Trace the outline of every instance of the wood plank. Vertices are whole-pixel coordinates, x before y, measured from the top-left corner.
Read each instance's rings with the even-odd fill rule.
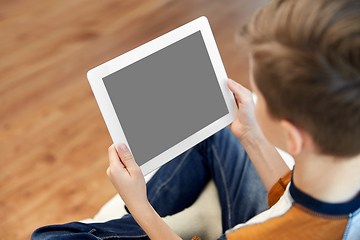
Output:
[[[207,16],[209,20],[229,77],[247,86],[247,51],[243,44],[235,39],[238,31],[250,17],[253,11],[268,1],[264,0],[175,0],[171,1],[159,0],[106,0],[102,1],[72,0],[51,1],[41,0],[0,0],[0,56],[0,170],[0,211],[2,218],[0,225],[1,239],[29,239],[32,232],[37,228],[44,225],[80,220],[94,216],[103,204],[116,194],[105,173],[108,166],[107,149],[111,144],[111,140],[86,78],[86,71],[163,34],[202,15]]]

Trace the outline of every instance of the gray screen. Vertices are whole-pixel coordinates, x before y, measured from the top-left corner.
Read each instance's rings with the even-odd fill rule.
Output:
[[[175,145],[228,113],[227,107],[221,91],[200,31],[199,31],[116,72],[103,78],[104,83],[135,159],[140,166],[144,163]]]

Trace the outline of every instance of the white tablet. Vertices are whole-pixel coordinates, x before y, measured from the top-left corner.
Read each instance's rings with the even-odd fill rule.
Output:
[[[112,139],[116,147],[121,143],[126,143],[145,176],[149,173],[228,125],[235,119],[237,108],[232,92],[227,87],[227,76],[208,21],[206,17],[201,17],[143,45],[90,70],[87,74],[88,79]]]

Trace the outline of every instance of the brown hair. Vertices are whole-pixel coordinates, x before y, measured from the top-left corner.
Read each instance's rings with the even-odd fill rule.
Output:
[[[320,153],[341,157],[351,157],[360,154],[360,0],[275,0],[266,5],[254,14],[249,24],[242,29],[242,34],[248,41],[254,61],[254,78],[257,86],[265,98],[270,115],[277,119],[285,119],[292,122],[309,133],[318,147]]]

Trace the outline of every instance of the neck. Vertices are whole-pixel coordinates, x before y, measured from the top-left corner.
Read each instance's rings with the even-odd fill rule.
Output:
[[[312,153],[303,153],[295,157],[295,165],[293,173],[293,180],[296,187],[310,196],[318,200],[329,203],[344,203],[350,201],[360,194],[360,155],[352,158],[342,159],[331,157],[332,156],[319,155]]]

